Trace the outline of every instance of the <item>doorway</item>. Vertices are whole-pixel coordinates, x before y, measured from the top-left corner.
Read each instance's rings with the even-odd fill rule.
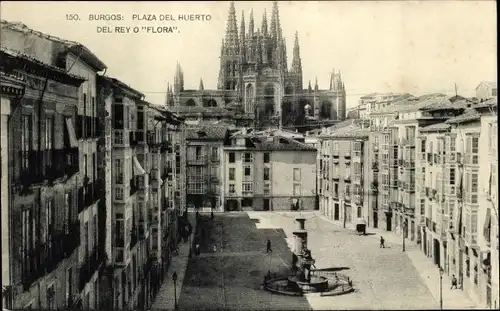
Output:
[[[336,203],[334,205],[334,220],[339,220],[339,205],[340,204]]]
[[[440,256],[440,244],[438,240],[437,239],[433,239],[434,253],[434,264],[439,265],[437,266],[441,267]]]
[[[373,226],[374,228],[378,228],[378,211],[374,210],[376,211],[373,211]]]
[[[392,214],[390,213],[386,213],[386,231],[391,231],[392,227]]]
[[[263,202],[263,207],[264,211],[269,211],[270,209],[270,203],[269,199],[264,199]]]

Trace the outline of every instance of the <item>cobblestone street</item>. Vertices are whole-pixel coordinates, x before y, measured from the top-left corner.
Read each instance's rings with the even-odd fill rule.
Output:
[[[278,213],[248,212],[243,213],[217,214],[213,221],[206,215],[202,216],[204,237],[201,244],[201,254],[192,258],[188,264],[179,295],[179,309],[322,309],[348,309],[359,308],[382,309],[424,309],[439,308],[439,300],[428,287],[432,278],[427,268],[427,274],[421,275],[422,267],[415,268],[414,258],[419,252],[416,245],[408,244],[406,252],[402,252],[401,245],[396,243],[397,236],[387,237],[390,233],[383,234],[388,248],[380,249],[378,241],[379,235],[358,236],[349,228],[342,228],[311,212],[301,214],[307,219],[306,228],[309,233],[309,245],[318,269],[333,268],[350,277],[353,281],[357,292],[348,295],[332,297],[323,297],[313,294],[302,297],[292,297],[276,295],[263,291],[260,287],[264,274],[269,270],[281,273],[287,272],[291,261],[291,252],[289,248],[293,231],[297,226],[295,219],[300,213]],[[444,282],[444,308],[473,307],[472,303],[460,292],[456,291],[449,294],[448,284]],[[267,239],[272,241],[273,254],[266,254],[265,249]],[[172,308],[155,302],[154,308]]]

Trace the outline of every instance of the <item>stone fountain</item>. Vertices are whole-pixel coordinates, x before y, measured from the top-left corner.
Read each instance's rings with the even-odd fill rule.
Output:
[[[264,281],[264,288],[269,291],[276,293],[287,295],[302,295],[310,293],[321,293],[321,295],[340,295],[352,292],[354,290],[350,279],[338,273],[331,274],[318,272],[320,270],[310,269],[315,266],[315,262],[309,249],[307,244],[308,238],[308,233],[305,227],[305,218],[300,217],[296,219],[299,227],[293,232],[294,240],[292,259],[292,274],[287,276],[282,276]]]

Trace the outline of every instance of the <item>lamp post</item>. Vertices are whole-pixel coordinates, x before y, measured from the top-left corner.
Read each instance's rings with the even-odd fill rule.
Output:
[[[440,266],[439,270],[440,280],[440,310],[443,310],[443,291],[442,280],[444,272],[444,271]]]
[[[174,283],[174,310],[177,310],[177,302],[176,285],[177,278],[177,274],[174,270],[173,276],[172,274],[172,279]]]
[[[402,251],[405,252],[405,235],[407,224],[406,219],[403,219],[402,234]],[[403,208],[403,216],[404,214],[404,206]]]

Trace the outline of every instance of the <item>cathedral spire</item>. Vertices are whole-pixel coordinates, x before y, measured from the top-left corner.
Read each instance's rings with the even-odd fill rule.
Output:
[[[318,91],[319,88],[318,83],[317,76],[315,79],[315,85],[314,90],[317,91]]]
[[[278,5],[277,1],[273,1],[273,5],[271,21],[271,34],[272,38],[276,40],[281,38],[281,29],[279,16],[279,12]]]
[[[300,54],[300,50],[298,36],[298,32],[296,32],[295,35],[295,39],[293,51],[292,68],[292,72],[298,75],[298,83],[302,88],[302,70]]]
[[[225,41],[229,51],[236,53],[238,52],[238,34],[236,17],[236,13],[234,5],[234,1],[231,1],[230,4],[227,23]]]
[[[264,12],[263,14],[261,30],[262,30],[262,34],[265,38],[266,37],[268,33],[268,29],[267,14],[266,10],[264,8]]]
[[[201,91],[205,90],[204,89],[203,79],[201,78],[200,77],[199,90]]]
[[[308,91],[311,92],[312,92],[312,89],[311,82],[309,79],[308,87]]]
[[[254,34],[254,20],[253,9],[251,9],[249,24],[249,37],[252,38],[253,38]]]
[[[333,67],[330,79],[330,90],[333,90],[334,88],[335,74],[335,70]]]
[[[244,11],[242,11],[240,29],[240,54],[244,60],[245,56],[244,58],[246,44],[245,31],[245,26]]]
[[[181,66],[179,62],[177,62],[175,75],[174,80],[174,92],[178,93],[179,92],[184,90],[184,81],[183,72]]]

